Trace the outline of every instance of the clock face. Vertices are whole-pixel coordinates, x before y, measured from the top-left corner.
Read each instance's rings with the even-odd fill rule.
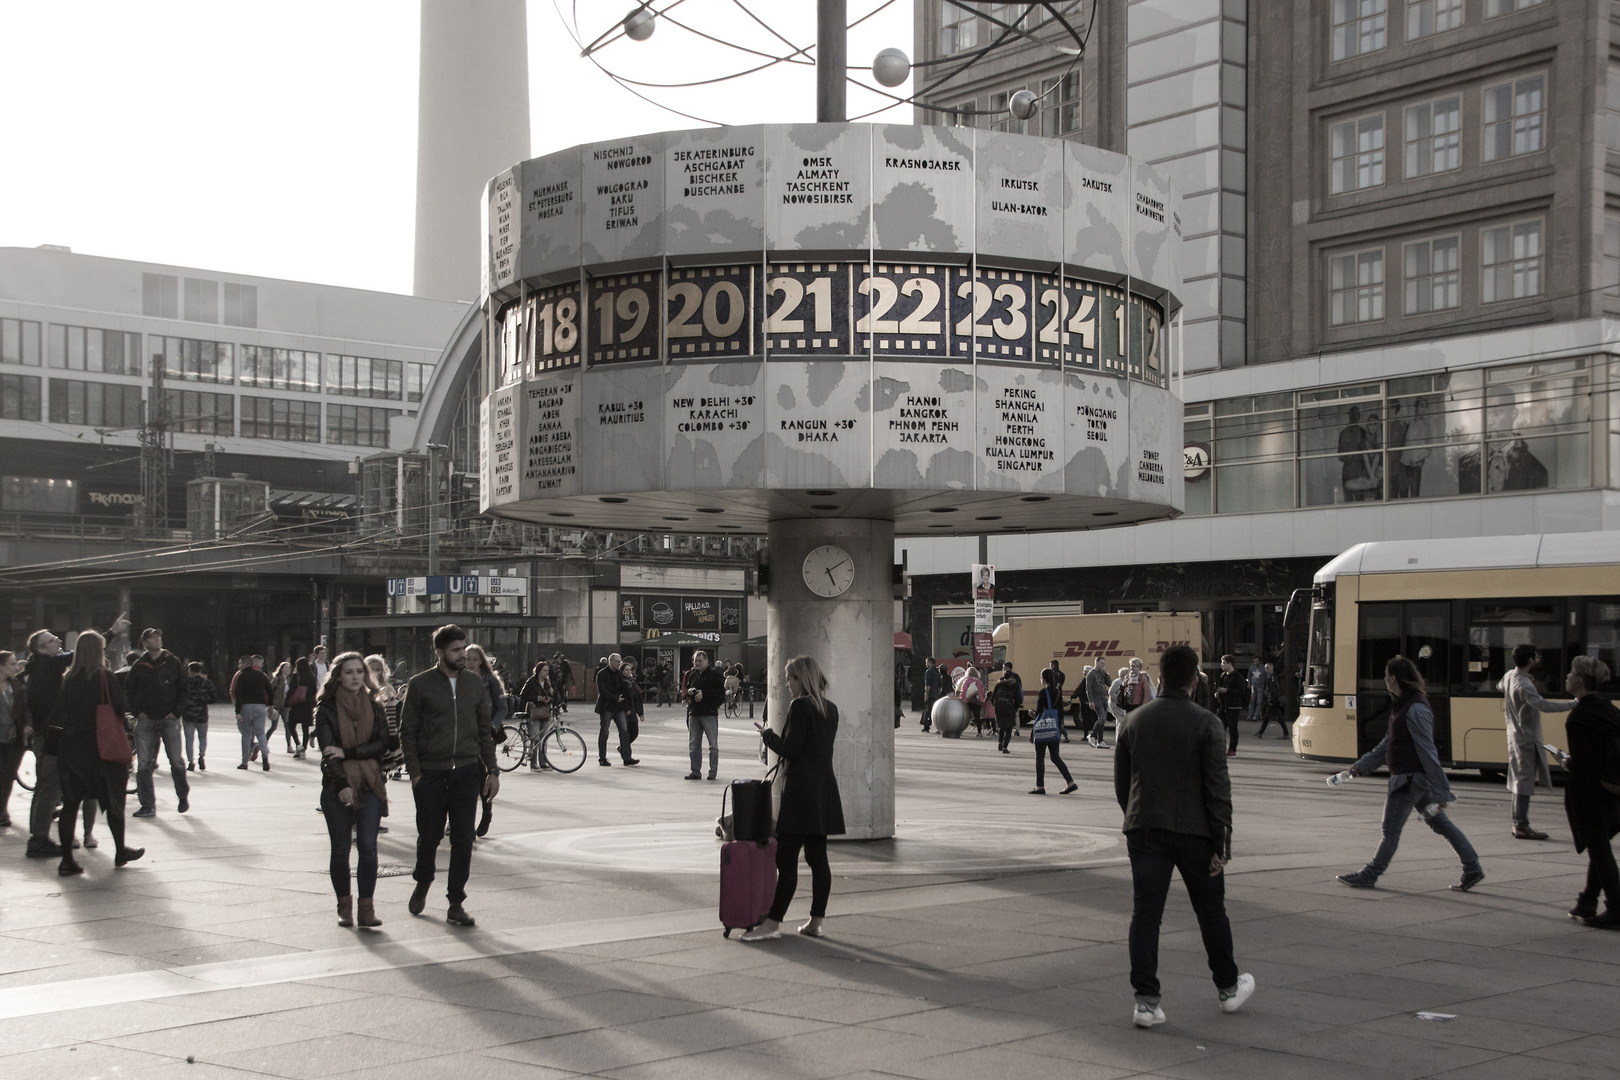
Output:
[[[815,595],[831,598],[846,592],[853,582],[855,570],[853,560],[847,552],[836,546],[824,545],[809,552],[804,560],[802,570],[805,584]]]

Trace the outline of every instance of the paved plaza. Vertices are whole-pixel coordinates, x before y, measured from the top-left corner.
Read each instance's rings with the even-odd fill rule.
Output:
[[[1001,756],[990,739],[922,736],[911,713],[897,736],[899,836],[894,841],[835,844],[828,937],[749,945],[722,938],[716,914],[720,783],[685,782],[685,724],[676,709],[649,709],[636,768],[586,766],[573,776],[507,774],[490,837],[478,843],[467,905],[479,926],[465,932],[444,923],[443,870],[422,918],[406,913],[414,839],[409,786],[393,784],[375,933],[336,926],[315,762],[275,756],[273,772],[237,772],[235,725],[217,706],[210,771],[194,775],[191,813],[178,815],[166,773],[158,774],[159,817],[129,824],[147,858],[115,873],[110,840],[80,856],[86,875],[62,880],[53,860],[24,860],[24,828],[0,832],[0,1078],[478,1077],[761,1078],[902,1077],[941,1080],[1151,1076],[1205,1078],[1613,1077],[1620,1057],[1620,935],[1577,926],[1564,915],[1585,877],[1556,796],[1539,798],[1532,818],[1552,842],[1513,841],[1504,789],[1460,774],[1455,817],[1479,849],[1488,879],[1468,895],[1447,890],[1459,872],[1449,848],[1415,821],[1379,890],[1350,891],[1331,880],[1372,854],[1383,801],[1382,779],[1327,789],[1327,768],[1297,761],[1282,740],[1245,737],[1233,767],[1237,835],[1226,888],[1240,964],[1260,986],[1241,1014],[1220,1013],[1185,891],[1173,888],[1160,949],[1167,1025],[1135,1030],[1125,943],[1132,895],[1108,753],[1075,741],[1063,748],[1081,786],[1075,796],[1032,798],[1033,747],[1023,740]],[[723,720],[721,777],[758,776],[757,741],[746,719]],[[789,920],[808,911],[807,872]],[[26,822],[25,794],[11,801],[13,821]]]

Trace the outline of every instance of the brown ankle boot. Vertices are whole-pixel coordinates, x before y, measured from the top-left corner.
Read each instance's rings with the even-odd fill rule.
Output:
[[[342,927],[350,927],[354,926],[353,915],[353,899],[350,895],[337,898],[338,918],[338,925]]]
[[[362,927],[376,927],[382,925],[382,921],[376,917],[374,909],[374,900],[370,898],[360,898],[358,902],[358,924]]]

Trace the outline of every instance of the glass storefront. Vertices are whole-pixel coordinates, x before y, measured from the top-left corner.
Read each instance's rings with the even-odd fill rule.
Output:
[[[1186,405],[1185,443],[1208,449],[1209,467],[1185,485],[1188,515],[1243,513],[1354,503],[1592,487],[1594,480],[1594,423],[1608,422],[1606,454],[1611,478],[1620,476],[1620,392],[1605,407],[1592,405],[1595,397],[1620,384],[1620,361],[1581,357],[1436,374]]]

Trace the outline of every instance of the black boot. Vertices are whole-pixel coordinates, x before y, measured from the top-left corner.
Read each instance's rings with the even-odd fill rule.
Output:
[[[487,834],[492,820],[493,806],[492,799],[482,799],[482,815],[475,831],[475,836],[482,837]]]

